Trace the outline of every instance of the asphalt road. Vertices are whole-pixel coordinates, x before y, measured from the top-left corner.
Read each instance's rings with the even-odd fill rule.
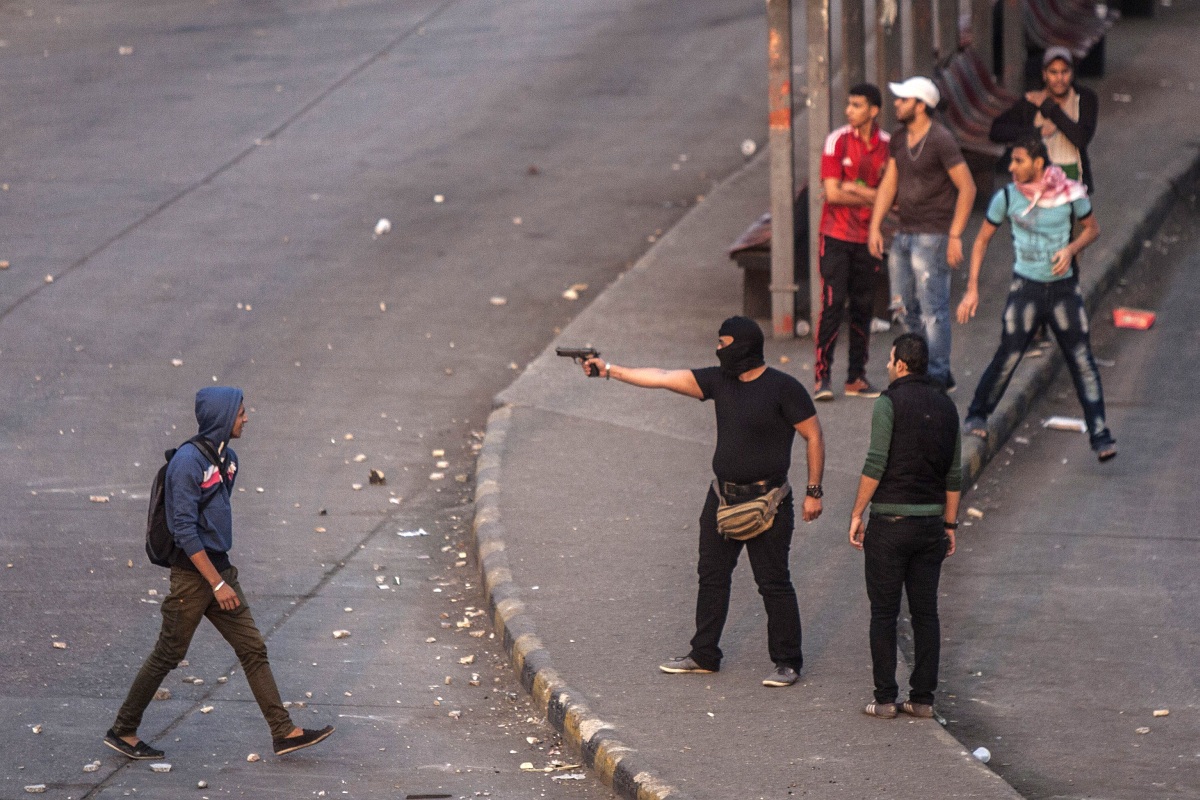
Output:
[[[1124,800],[1200,798],[1200,676],[1195,665],[1200,636],[1197,542],[1194,454],[1200,445],[1200,420],[1195,399],[1199,391],[1200,335],[1194,319],[1200,300],[1200,218],[1193,200],[1181,202],[1120,285],[1109,294],[1093,318],[1092,343],[1101,368],[1108,418],[1121,450],[1116,461],[1099,466],[1075,434],[1041,428],[1040,421],[1052,415],[1079,416],[1079,407],[1065,369],[965,501],[985,514],[959,537],[963,561],[943,575],[943,592],[957,601],[943,606],[943,662],[946,698],[941,705],[953,734],[969,748],[989,747],[994,769],[1028,799],[1097,798]],[[1110,309],[1118,305],[1157,311],[1157,323],[1146,332],[1115,329]],[[1014,580],[1039,587],[1033,593],[1012,592]]]
[[[0,655],[0,797],[22,797],[24,785],[45,783],[48,797],[174,796],[204,780],[219,797],[398,795],[607,797],[599,783],[520,770],[562,759],[552,731],[534,718],[488,628],[468,548],[473,450],[494,396],[582,305],[562,297],[574,284],[583,300],[616,277],[712,186],[743,163],[740,142],[764,137],[765,27],[761,2],[660,3],[643,0],[489,2],[341,0],[77,3],[0,1],[0,258],[0,428],[0,537],[3,626]],[[337,723],[337,738],[294,759],[245,761],[269,749],[268,735],[245,688],[227,648],[205,629],[184,667],[167,679],[173,699],[152,705],[141,734],[167,750],[175,771],[163,776],[104,751],[99,740],[156,632],[166,573],[146,563],[141,547],[146,492],[163,450],[191,436],[193,392],[214,382],[244,387],[252,415],[241,443],[234,556],[260,625],[268,632],[275,673],[301,724]],[[386,486],[366,486],[370,467],[385,472]],[[391,220],[391,233],[372,235],[381,217]]]

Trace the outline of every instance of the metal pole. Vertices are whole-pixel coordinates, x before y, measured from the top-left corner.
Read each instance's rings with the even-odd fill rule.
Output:
[[[791,0],[767,0],[768,36],[770,182],[771,208],[771,277],[772,333],[775,338],[786,338],[794,336],[795,297],[799,287],[795,284],[795,246],[794,217],[795,193],[792,85]]]
[[[994,72],[994,66],[992,42],[992,0],[971,0],[971,18],[972,46],[987,66],[989,73]]]
[[[1002,28],[1003,34],[1003,85],[1012,92],[1021,93],[1025,92],[1024,81],[1024,65],[1026,57],[1022,0],[1002,0],[1003,4],[1002,8],[1003,20]]]
[[[843,0],[842,9],[842,54],[847,89],[866,80],[866,62],[865,58],[866,44],[864,21],[864,0]]]
[[[806,105],[808,118],[808,228],[809,298],[810,320],[814,337],[822,304],[819,265],[820,221],[823,198],[820,175],[820,163],[825,140],[830,132],[830,4],[829,0],[808,0],[806,21],[808,44],[807,72],[808,94]]]
[[[888,83],[902,81],[903,40],[899,4],[893,0],[883,0],[878,5],[876,28],[877,83],[883,93],[884,102],[879,119],[880,126],[885,130],[891,131],[896,124],[893,100],[888,90]]]
[[[958,50],[959,33],[959,5],[958,0],[935,0],[937,7],[937,59],[942,62]]]
[[[905,23],[911,22],[912,38],[912,55],[911,59],[912,69],[911,74],[932,77],[932,68],[934,61],[934,49],[932,0],[912,0],[912,15]]]

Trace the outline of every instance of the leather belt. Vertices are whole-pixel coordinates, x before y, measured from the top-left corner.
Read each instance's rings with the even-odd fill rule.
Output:
[[[738,484],[726,481],[719,482],[721,493],[728,500],[738,499],[748,500],[763,496],[772,490],[784,484],[786,479],[777,478],[769,479],[747,484]]]

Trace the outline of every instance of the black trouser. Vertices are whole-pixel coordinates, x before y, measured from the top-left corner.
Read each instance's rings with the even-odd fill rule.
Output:
[[[910,678],[910,701],[932,705],[937,684],[940,653],[940,626],[937,607],[937,594],[941,568],[949,542],[944,530],[942,516],[924,517],[887,517],[871,514],[864,540],[866,586],[871,608],[870,639],[876,702],[894,703],[899,695],[896,678],[897,652],[897,619],[899,614],[902,588],[907,593],[914,637],[915,662]]]
[[[698,576],[699,582],[696,611],[696,632],[692,639],[690,656],[702,668],[718,671],[722,657],[719,642],[728,613],[732,573],[744,546],[747,551],[755,580],[767,613],[769,655],[774,664],[790,666],[799,672],[802,666],[801,643],[801,624],[796,594],[790,578],[789,555],[794,523],[794,509],[791,493],[780,503],[772,528],[748,541],[731,540],[722,536],[716,528],[717,494],[710,488],[700,521]]]
[[[876,277],[881,269],[881,261],[870,255],[867,245],[849,242],[825,236],[820,261],[820,272],[822,280],[822,305],[817,331],[815,378],[826,381],[830,379],[835,347],[844,316],[844,307],[849,306],[849,345],[847,383],[865,376]]]

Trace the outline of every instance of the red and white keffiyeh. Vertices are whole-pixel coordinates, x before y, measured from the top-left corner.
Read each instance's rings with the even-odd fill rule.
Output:
[[[1087,197],[1087,187],[1080,182],[1068,178],[1062,169],[1054,164],[1044,169],[1041,179],[1025,183],[1015,183],[1018,189],[1031,203],[1022,215],[1027,214],[1036,206],[1044,208],[1054,208]]]

